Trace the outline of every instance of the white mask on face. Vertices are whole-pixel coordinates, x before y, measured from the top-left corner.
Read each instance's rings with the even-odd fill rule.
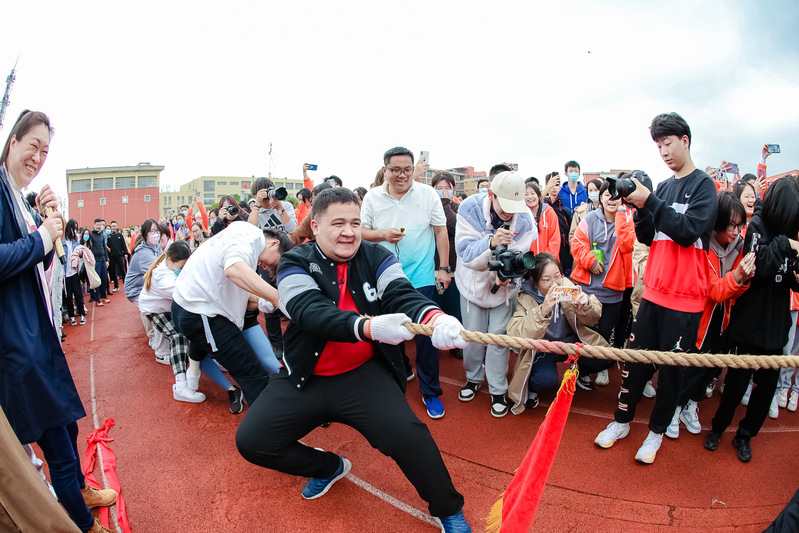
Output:
[[[151,246],[155,247],[159,245],[160,243],[160,234],[148,234],[147,239],[148,244]]]
[[[599,199],[599,192],[597,191],[591,191],[593,192],[588,192],[588,197],[591,202],[597,202]]]

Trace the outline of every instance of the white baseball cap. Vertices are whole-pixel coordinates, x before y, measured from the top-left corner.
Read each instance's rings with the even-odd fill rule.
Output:
[[[491,191],[497,198],[502,210],[510,214],[523,212],[528,209],[524,199],[525,195],[525,187],[524,178],[518,174],[512,171],[506,171],[500,173],[495,176],[491,184]]]

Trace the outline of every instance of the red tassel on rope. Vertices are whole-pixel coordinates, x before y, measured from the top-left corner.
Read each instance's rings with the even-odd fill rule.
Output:
[[[108,435],[108,430],[115,424],[115,420],[108,418],[102,427],[97,429],[87,437],[88,446],[84,463],[84,473],[87,484],[98,489],[104,488],[92,477],[96,465],[98,448],[102,451],[103,469],[110,488],[116,491],[118,495],[116,503],[118,522],[124,533],[131,533],[124,502],[120,488],[120,482],[115,472],[116,464],[116,459],[115,455],[107,443],[113,441]],[[100,509],[100,521],[104,526],[113,529],[117,529],[110,525],[110,515],[108,506]]]
[[[488,518],[486,531],[505,533],[527,533],[530,529],[547,481],[565,426],[574,394],[578,370],[568,368],[564,374],[562,383],[529,449],[504,494],[493,506]],[[567,362],[576,362],[576,352]]]

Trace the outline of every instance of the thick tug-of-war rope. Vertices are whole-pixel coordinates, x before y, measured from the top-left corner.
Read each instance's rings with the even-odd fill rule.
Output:
[[[661,365],[738,368],[754,369],[799,367],[799,356],[761,355],[711,354],[625,349],[575,344],[531,339],[463,330],[460,335],[467,341],[511,348],[515,350],[528,349],[548,353],[553,353],[571,356],[581,356],[630,362],[652,363]],[[406,323],[405,327],[415,334],[432,335],[434,327],[413,323]]]

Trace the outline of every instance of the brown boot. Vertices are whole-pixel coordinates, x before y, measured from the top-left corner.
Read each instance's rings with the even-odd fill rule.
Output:
[[[100,490],[87,486],[81,491],[85,502],[89,508],[102,507],[106,507],[112,505],[117,500],[117,492],[111,489]]]
[[[102,525],[99,521],[99,519],[95,519],[95,523],[91,529],[86,532],[89,533],[115,533],[115,531],[107,528]]]

